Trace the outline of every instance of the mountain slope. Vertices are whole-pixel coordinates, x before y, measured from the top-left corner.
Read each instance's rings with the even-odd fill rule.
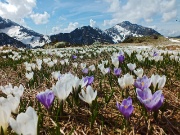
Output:
[[[8,19],[3,19],[5,18],[0,17],[0,33],[4,33],[13,38],[27,45],[30,45],[31,47],[42,46],[47,42],[50,42],[48,38],[48,37],[28,29]]]
[[[78,28],[73,31],[69,33],[58,33],[60,34],[50,36],[50,38],[52,42],[59,41],[59,42],[61,41],[68,42],[73,45],[90,45],[97,41],[101,42],[102,43],[115,43],[113,42],[111,37],[101,30],[97,28],[95,28],[88,26],[84,26],[79,28]]]
[[[123,41],[128,37],[140,37],[144,36],[157,35],[162,35],[153,29],[145,27],[135,24],[133,24],[128,21],[125,21],[116,25],[111,28],[105,30],[106,33],[113,38],[114,43],[118,43]]]
[[[0,33],[0,46],[6,45],[10,45],[18,48],[22,47],[20,48],[28,48],[28,46],[17,40],[8,36],[8,35],[4,33]]]

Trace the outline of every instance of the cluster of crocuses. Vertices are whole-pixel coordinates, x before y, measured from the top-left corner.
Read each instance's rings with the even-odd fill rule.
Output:
[[[148,111],[157,111],[162,105],[164,100],[164,96],[162,92],[162,88],[164,87],[166,81],[166,77],[163,75],[162,77],[158,75],[154,75],[154,74],[150,77],[152,78],[149,78],[145,75],[141,77],[137,77],[137,78],[134,83],[136,90],[137,97],[139,100],[144,106],[147,110]],[[121,105],[117,101],[117,107],[122,114],[123,114],[126,119],[128,119],[132,113],[134,109],[134,108],[132,105],[132,101],[131,97],[127,97],[129,98],[123,100]],[[127,74],[125,76],[125,78],[129,78],[124,80],[127,80],[124,82],[132,82],[129,84],[132,84],[133,80],[132,78],[126,77],[131,75]],[[150,89],[150,85],[153,84],[153,91],[156,93],[152,94],[152,90]],[[160,90],[156,90],[157,87]]]
[[[52,86],[52,90],[47,90],[38,94],[37,95],[37,99],[49,110],[53,102],[55,97],[61,102],[67,98],[70,94],[74,92],[78,92],[78,97],[89,104],[92,104],[92,101],[97,97],[97,91],[94,91],[91,85],[94,80],[94,76],[87,76],[81,79],[80,79],[72,74],[71,73],[61,74],[60,71],[56,71],[51,73],[55,80],[57,80],[56,84]],[[136,64],[129,63],[127,66],[137,77],[136,81],[133,75],[128,73],[118,79],[119,84],[122,89],[129,87],[133,85],[136,87],[136,92],[137,98],[145,108],[149,111],[155,111],[159,109],[163,103],[164,97],[162,93],[162,88],[164,87],[166,80],[166,76],[152,75],[150,79],[146,76],[143,76],[143,69],[141,68],[136,69]],[[11,85],[0,88],[7,96],[7,98],[0,98],[0,108],[0,115],[1,119],[0,124],[5,132],[8,125],[8,121],[10,121],[10,125],[15,132],[19,134],[36,134],[37,126],[37,115],[33,108],[29,107],[26,112],[18,115],[16,119],[10,118],[11,113],[17,113],[17,108],[19,105],[20,97],[19,99],[15,91],[16,88],[14,88]],[[160,51],[149,49],[142,49],[136,50],[117,47],[105,47],[101,48],[98,48],[97,51],[93,51],[93,48],[84,49],[80,48],[78,52],[78,58],[88,57],[91,58],[93,53],[94,56],[99,56],[103,52],[115,52],[120,49],[124,50],[119,53],[112,53],[111,61],[114,66],[114,73],[116,76],[120,76],[122,71],[121,72],[120,64],[123,64],[125,57],[124,52],[130,57],[133,52],[137,53],[135,58],[139,61],[144,61],[145,59],[159,61],[163,60],[162,54],[168,53],[171,60],[180,61],[179,53],[175,53],[168,51]],[[48,67],[52,67],[58,62],[57,59],[47,58],[43,59],[37,59],[35,63],[24,63],[27,72],[29,72],[26,76],[29,80],[33,78],[33,70],[36,69],[41,70],[43,61]],[[59,60],[61,65],[69,65],[71,61],[70,62],[68,58],[72,56],[72,53],[75,53],[74,49],[70,49],[56,50],[40,50],[44,54],[50,55],[50,56],[54,55],[64,59]],[[134,110],[132,98],[128,97],[128,98],[123,100],[121,104],[117,103],[117,106],[120,112],[128,119]],[[110,73],[110,64],[108,60],[102,61],[98,66],[103,75]],[[88,70],[95,71],[95,65],[92,65],[87,68],[85,63],[80,64],[83,73],[87,74]],[[77,62],[72,63],[75,68],[77,68],[78,64]],[[81,92],[77,91],[80,85],[82,87]],[[150,89],[150,84],[154,85],[152,89]],[[74,62],[76,57],[73,57]],[[13,54],[17,57],[16,53]],[[34,53],[37,53],[35,49]],[[21,89],[20,87],[16,89]],[[20,121],[25,120],[26,121]]]
[[[36,113],[32,107],[28,107],[25,113],[20,113],[19,115],[18,112],[18,111],[21,95],[22,97],[24,90],[24,88],[21,84],[19,87],[15,86],[13,88],[12,84],[11,84],[4,86],[0,86],[0,90],[5,94],[7,95],[7,98],[1,97],[0,98],[0,126],[2,129],[0,130],[0,134],[7,134],[7,129],[9,124],[13,130],[18,134],[29,134],[36,135],[37,133],[37,127],[38,117]],[[16,120],[11,116],[11,113],[16,114],[18,113]]]
[[[92,76],[87,76],[80,79],[76,76],[70,73],[65,73],[67,74],[59,74],[58,79],[55,85],[52,86],[52,90],[47,90],[43,92],[38,93],[36,97],[37,97],[38,101],[42,103],[45,107],[47,109],[49,109],[51,106],[55,97],[56,96],[59,101],[59,102],[63,101],[67,100],[66,99],[70,94],[71,93],[75,92],[76,93],[78,92],[78,88],[81,87],[81,93],[83,94],[77,93],[79,94],[79,98],[88,103],[89,104],[91,104],[94,99],[95,99],[97,95],[97,91],[94,91],[91,85],[93,83],[94,79],[94,77]],[[82,88],[86,88],[86,92],[84,89]]]
[[[20,98],[23,96],[24,88],[21,84],[19,87],[15,86],[13,88],[12,84],[11,84],[4,86],[0,86],[0,90],[5,94],[6,94],[7,98],[1,97],[0,98],[0,128],[1,126],[0,134],[7,134],[7,129],[9,124],[10,126],[15,133],[24,135],[26,134],[37,135],[37,131],[38,117],[36,112],[33,108],[29,106],[26,111],[25,113],[21,113],[19,114],[18,115],[19,109]],[[16,121],[11,114],[17,114]]]

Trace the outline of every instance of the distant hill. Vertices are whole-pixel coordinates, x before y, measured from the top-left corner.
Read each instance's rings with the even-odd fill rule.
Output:
[[[167,42],[169,42],[169,39],[162,36],[152,35],[150,36],[136,37],[129,37],[125,39],[122,43],[146,43],[155,44],[159,44]]]

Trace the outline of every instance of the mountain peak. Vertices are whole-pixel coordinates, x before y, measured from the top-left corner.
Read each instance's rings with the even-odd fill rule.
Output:
[[[117,43],[119,43],[123,41],[128,37],[139,37],[153,35],[162,35],[153,29],[141,26],[142,25],[133,24],[128,21],[124,21],[114,26],[113,27],[106,30],[105,30],[108,35],[112,37],[114,42]]]
[[[103,31],[98,28],[94,27],[96,28],[89,26],[85,26],[77,28],[75,30],[69,33],[60,33],[56,35],[52,35],[51,37],[51,41],[53,42],[57,41],[62,42],[60,41],[68,42],[73,45],[90,45],[97,41],[103,43],[113,43],[112,38],[109,36]]]
[[[120,23],[120,24],[124,25],[122,24],[127,25],[131,25],[132,23],[128,21],[124,21]]]

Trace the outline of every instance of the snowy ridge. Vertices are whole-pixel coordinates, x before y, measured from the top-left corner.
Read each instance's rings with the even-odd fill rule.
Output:
[[[110,36],[111,36],[114,42],[115,43],[119,43],[123,41],[128,37],[139,37],[151,35],[160,35],[159,33],[154,30],[150,28],[145,27],[135,24],[133,24],[127,21],[125,21],[123,22],[118,24],[114,26],[113,27],[106,30],[104,31]]]
[[[128,30],[125,28],[124,28],[121,26],[117,24],[118,25],[116,25],[113,27],[107,30],[106,29],[107,34],[111,36],[112,37],[114,42],[117,43],[124,41],[128,36],[138,37],[142,37],[143,35],[135,33],[133,33],[129,30]]]
[[[9,36],[17,40],[22,42],[23,43],[27,45],[31,45],[31,47],[42,46],[46,43],[44,42],[50,42],[49,39],[48,40],[46,36],[46,40],[41,41],[42,36],[41,38],[39,35],[39,37],[31,35],[26,32],[21,31],[24,29],[20,26],[10,26],[12,27],[3,28],[5,29],[0,29],[0,32],[3,33],[7,34]]]
[[[15,23],[8,19],[4,19],[0,17],[0,22],[1,26],[0,29],[0,33],[4,33],[8,35],[8,36],[13,38],[29,46],[29,45],[33,48],[38,46],[42,46],[46,43],[49,43],[50,41],[49,37],[35,32],[24,27],[20,25]]]

